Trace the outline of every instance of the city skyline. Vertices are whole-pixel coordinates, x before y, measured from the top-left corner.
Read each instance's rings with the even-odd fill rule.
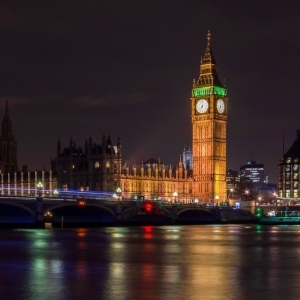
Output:
[[[83,145],[86,137],[90,135],[100,141],[103,134],[110,135],[114,145],[120,135],[123,147],[122,158],[132,164],[151,158],[159,158],[167,164],[177,163],[184,147],[191,146],[190,100],[193,78],[198,79],[200,59],[204,54],[208,28],[212,35],[212,50],[218,63],[220,79],[225,78],[228,91],[227,168],[238,170],[250,157],[263,164],[271,182],[277,182],[277,166],[283,152],[282,135],[285,130],[285,152],[296,138],[296,129],[300,128],[297,112],[300,105],[297,101],[297,84],[293,83],[297,76],[299,40],[295,39],[299,30],[297,19],[300,5],[292,0],[292,5],[270,7],[255,1],[248,7],[236,1],[207,3],[188,1],[177,6],[168,1],[157,4],[139,4],[129,1],[125,5],[118,1],[114,3],[60,4],[54,1],[51,6],[36,2],[30,7],[14,7],[8,2],[1,5],[0,28],[4,47],[0,50],[1,64],[0,96],[2,105],[1,110],[4,117],[5,100],[8,99],[11,119],[18,146],[19,169],[25,163],[32,169],[50,168],[50,158],[56,154],[56,143],[59,137],[63,147],[67,145],[72,135],[78,145]],[[199,18],[199,10],[207,12]]]

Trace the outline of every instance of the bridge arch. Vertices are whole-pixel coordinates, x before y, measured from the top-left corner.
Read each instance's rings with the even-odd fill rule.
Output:
[[[61,204],[57,204],[46,208],[43,212],[44,217],[49,211],[53,217],[54,222],[59,217],[64,217],[65,220],[72,220],[75,222],[102,222],[104,217],[104,219],[107,219],[103,222],[114,222],[116,219],[116,213],[110,208],[104,205],[93,203],[87,203],[83,206],[81,206],[77,203],[63,203]],[[70,207],[69,213],[68,215],[68,210],[64,213],[59,210]],[[91,208],[96,208],[92,211],[90,211]],[[82,208],[82,213],[79,213]],[[99,220],[102,219],[102,221]]]
[[[215,219],[215,215],[212,211],[198,207],[191,207],[189,208],[184,208],[177,211],[177,219],[180,221],[184,221],[188,222],[189,221],[193,222],[200,221],[214,221]]]
[[[11,206],[19,208],[25,211],[35,219],[35,211],[31,209],[25,205],[21,204],[15,202],[7,201],[0,200],[0,205],[2,204]]]

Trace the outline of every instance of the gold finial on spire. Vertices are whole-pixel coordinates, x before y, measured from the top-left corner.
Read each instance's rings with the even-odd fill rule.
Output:
[[[210,46],[211,48],[210,43],[211,35],[210,30],[208,30],[207,37],[207,51],[210,51]]]
[[[207,40],[209,41],[211,37],[211,34],[209,29],[207,35]]]

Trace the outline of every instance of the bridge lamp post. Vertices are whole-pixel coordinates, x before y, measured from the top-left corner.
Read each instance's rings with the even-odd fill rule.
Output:
[[[178,193],[175,191],[173,194],[175,201],[175,203],[178,201],[176,200],[178,196]]]
[[[216,205],[218,205],[219,196],[217,194],[215,198],[216,200]]]
[[[262,200],[261,196],[258,197],[259,203],[260,207],[261,205],[261,200]]]
[[[38,196],[41,197],[43,185],[41,182],[38,182],[37,185],[38,192]]]
[[[116,191],[118,198],[118,200],[120,200],[121,194],[122,191],[120,187],[117,187]]]
[[[116,193],[115,192],[112,196],[113,197],[116,202],[118,197]]]
[[[277,193],[274,192],[273,194],[275,203],[276,206],[277,203]]]
[[[249,191],[250,190],[246,190],[245,192],[246,196],[246,199],[248,199]]]
[[[58,197],[58,190],[56,189],[53,191],[54,197]]]

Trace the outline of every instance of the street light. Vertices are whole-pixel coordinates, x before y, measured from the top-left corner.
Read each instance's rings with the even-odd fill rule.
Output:
[[[37,183],[38,194],[39,198],[41,196],[41,192],[43,187],[43,184],[40,182]]]
[[[275,204],[277,204],[277,193],[275,192],[273,193]]]
[[[54,197],[58,197],[58,190],[56,189],[53,191]]]
[[[217,194],[215,198],[216,200],[216,204],[218,205],[219,196]]]
[[[176,190],[173,194],[174,198],[175,198],[175,202],[177,202],[176,197],[178,197],[178,194]]]
[[[245,192],[246,198],[245,196],[246,199],[244,200],[248,200],[249,190],[245,190]]]
[[[122,191],[120,187],[117,187],[116,192],[118,196],[119,201],[120,199],[121,193]]]
[[[260,196],[258,197],[259,203],[260,206],[261,204],[262,197]]]
[[[197,199],[195,199],[196,206],[197,205],[198,205],[199,200]]]

